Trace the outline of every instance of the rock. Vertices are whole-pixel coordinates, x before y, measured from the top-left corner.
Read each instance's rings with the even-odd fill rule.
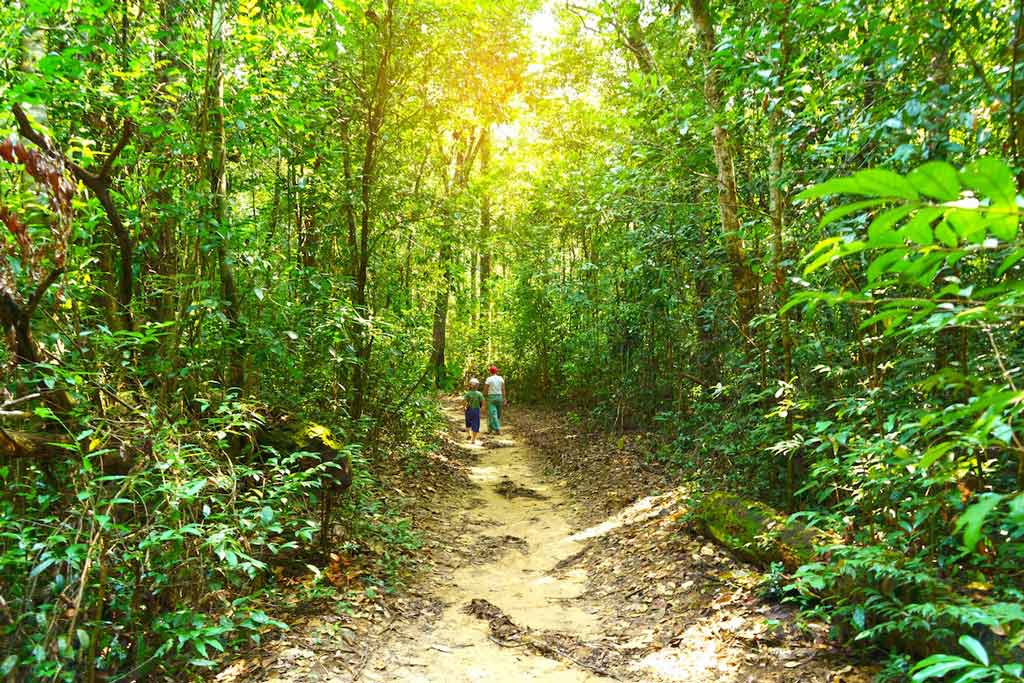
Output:
[[[348,489],[352,481],[352,465],[350,455],[329,428],[313,422],[303,421],[292,423],[283,418],[279,423],[256,434],[254,440],[260,446],[268,446],[283,454],[302,452],[317,454],[320,458],[312,457],[304,458],[299,462],[308,467],[314,467],[323,462],[337,462],[337,467],[330,470],[328,478],[332,489],[342,491]]]
[[[719,492],[710,495],[701,502],[694,511],[697,531],[744,559],[765,569],[775,562],[782,562],[788,571],[794,571],[801,565],[813,560],[816,556],[815,545],[825,545],[839,542],[838,538],[819,530],[789,520],[768,505],[729,493]],[[704,552],[710,546],[703,546],[700,551],[701,555],[714,554]]]

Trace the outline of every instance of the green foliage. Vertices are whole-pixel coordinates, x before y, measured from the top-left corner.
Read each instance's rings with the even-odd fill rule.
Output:
[[[987,680],[1013,675],[1011,657],[1022,632],[1017,564],[1024,548],[1024,454],[1019,437],[1023,244],[1017,183],[1024,161],[1020,51],[1008,48],[1024,20],[1011,1],[711,3],[702,36],[688,4],[613,0],[553,7],[536,3],[400,0],[107,3],[6,2],[0,8],[0,134],[6,140],[0,172],[0,318],[5,334],[0,385],[0,591],[13,616],[0,622],[3,675],[61,680],[209,668],[230,648],[281,625],[268,616],[279,578],[302,574],[308,598],[338,595],[319,567],[336,551],[369,558],[363,591],[386,592],[417,539],[377,486],[382,470],[420,475],[439,420],[430,385],[447,388],[498,363],[514,396],[555,402],[568,419],[614,430],[659,429],[659,459],[694,486],[737,490],[793,511],[840,536],[842,544],[794,577],[806,608],[833,617],[838,637],[898,650],[925,639],[950,651],[961,634],[971,659],[936,659],[914,671]],[[284,427],[308,421],[330,426],[335,441],[269,446]],[[28,451],[6,432],[37,436]]]
[[[996,683],[1008,683],[1024,680],[1024,666],[1018,663],[1005,665],[991,665],[987,651],[979,641],[968,635],[962,635],[959,640],[960,645],[967,651],[971,659],[950,655],[934,655],[916,664],[912,670],[912,680],[916,682],[950,676],[954,683],[966,683],[970,681],[988,681]]]
[[[431,314],[420,305],[442,287],[436,249],[477,206],[488,181],[472,182],[455,198],[445,196],[448,170],[434,145],[439,127],[452,139],[501,119],[525,68],[520,3],[378,2],[161,2],[4,3],[0,8],[0,257],[0,486],[0,669],[19,680],[185,679],[219,665],[230,652],[285,626],[272,615],[282,590],[294,585],[307,600],[391,592],[419,542],[409,520],[389,498],[381,477],[421,469],[442,421],[424,372],[430,353]],[[322,569],[334,553],[365,563],[354,585],[335,586]],[[329,432],[297,434],[292,427],[313,423],[329,426]],[[470,81],[477,98],[468,109],[460,99]],[[27,450],[6,434],[31,436]]]
[[[664,435],[656,456],[681,478],[704,490],[727,488],[797,512],[843,539],[825,560],[805,567],[794,580],[807,609],[834,621],[836,637],[894,651],[893,660],[904,672],[921,647],[948,648],[965,632],[985,644],[994,661],[1013,658],[1020,635],[1018,572],[1023,471],[1019,431],[1021,243],[1019,224],[1020,119],[1009,73],[1015,58],[1004,47],[1022,19],[1014,6],[977,2],[949,4],[833,2],[707,3],[717,50],[705,56],[687,2],[666,13],[649,3],[621,1],[568,9],[562,37],[537,72],[557,85],[534,114],[533,155],[546,160],[513,184],[514,236],[500,330],[513,382],[606,430],[655,429]],[[736,183],[736,207],[730,206],[723,176]],[[738,229],[721,223],[732,209],[738,210]]]
[[[797,585],[807,594],[843,596],[832,616],[857,628],[856,638],[885,643],[895,635],[906,640],[925,637],[941,642],[968,629],[988,628],[1007,637],[997,645],[1003,657],[1024,637],[1024,619],[1020,591],[1001,578],[1013,572],[1021,553],[1019,455],[1004,449],[1014,443],[1013,423],[1019,410],[1015,379],[1001,346],[1020,322],[1013,298],[1020,287],[1016,270],[999,266],[1020,247],[1015,185],[1008,167],[998,159],[982,158],[958,172],[947,164],[931,162],[903,176],[862,173],[824,183],[801,194],[806,199],[836,193],[886,197],[891,209],[857,202],[847,216],[870,210],[875,217],[822,242],[807,256],[806,275],[827,264],[836,269],[840,261],[855,261],[865,274],[862,288],[798,292],[787,306],[852,305],[875,311],[860,327],[879,326],[906,345],[949,328],[980,330],[991,351],[994,368],[973,370],[969,379],[947,367],[912,385],[904,373],[919,373],[914,362],[906,359],[871,401],[882,406],[901,405],[899,412],[889,412],[881,432],[863,399],[835,412],[845,429],[837,435],[832,421],[815,424],[814,436],[800,438],[800,448],[814,447],[818,455],[804,491],[817,491],[819,503],[831,502],[833,520],[847,519],[868,527],[853,535],[858,545],[830,549],[831,562],[804,566],[797,576]],[[972,635],[963,635],[959,641],[977,661],[939,654],[915,665],[915,680],[926,680],[964,669],[962,680],[1011,680],[1012,671],[988,666],[988,653]],[[940,283],[940,274],[957,267],[959,275]],[[845,580],[859,589],[839,590]],[[972,586],[983,594],[967,595]],[[867,238],[857,234],[866,224]]]

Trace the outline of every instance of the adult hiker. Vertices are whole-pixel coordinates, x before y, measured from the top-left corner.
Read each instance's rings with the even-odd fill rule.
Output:
[[[490,431],[496,434],[500,434],[500,423],[503,405],[506,401],[506,397],[505,382],[502,376],[498,374],[498,368],[492,365],[489,369],[490,375],[485,381],[487,392],[488,424]]]
[[[473,377],[469,381],[469,389],[463,396],[464,401],[465,423],[469,437],[469,441],[473,443],[477,442],[480,429],[481,407],[484,401],[484,395],[478,390],[479,380]]]

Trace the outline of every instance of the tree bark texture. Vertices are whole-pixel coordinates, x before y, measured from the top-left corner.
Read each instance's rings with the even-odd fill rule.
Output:
[[[212,7],[209,41],[209,90],[207,102],[211,121],[210,131],[211,141],[209,179],[212,202],[211,210],[219,234],[217,254],[221,293],[225,308],[225,314],[238,338],[242,338],[240,303],[233,271],[229,259],[228,241],[229,237],[228,224],[224,85],[224,50],[226,15],[227,10],[223,2],[218,2]],[[227,382],[229,386],[243,389],[245,384],[244,355],[240,343],[233,343],[230,350]]]
[[[723,242],[737,300],[738,325],[746,343],[752,344],[749,327],[757,306],[757,279],[748,261],[739,221],[737,189],[731,136],[729,130],[723,125],[724,113],[720,81],[720,71],[714,63],[717,40],[713,22],[705,0],[690,0],[691,13],[700,40],[705,67],[704,92],[709,111],[714,119],[712,140],[717,169],[718,204],[722,229]]]

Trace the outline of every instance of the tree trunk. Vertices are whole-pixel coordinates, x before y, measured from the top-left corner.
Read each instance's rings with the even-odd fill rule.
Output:
[[[233,272],[228,256],[228,226],[225,119],[224,112],[224,49],[226,17],[226,6],[219,0],[212,6],[209,40],[210,79],[207,103],[211,119],[210,133],[211,139],[209,178],[212,201],[211,210],[219,235],[217,251],[218,270],[225,313],[237,338],[230,346],[227,385],[242,390],[245,384],[244,357],[241,349],[243,337],[240,314],[240,304]]]
[[[442,265],[443,271],[442,283],[436,295],[434,308],[431,363],[434,369],[434,384],[436,388],[441,388],[446,378],[446,342],[447,320],[452,279],[452,269],[451,265],[452,249],[446,238],[439,250],[439,261]]]
[[[1024,185],[1024,114],[1021,110],[1024,105],[1024,0],[1017,0],[1014,16],[1014,31],[1011,49],[1012,57],[1010,105],[1010,119],[1011,147],[1016,165],[1022,169],[1018,174],[1017,179],[1018,186]]]
[[[489,292],[492,265],[491,242],[492,221],[490,193],[485,189],[481,202],[480,219],[479,258],[479,272],[480,304],[481,316],[488,327],[491,321],[491,297]],[[491,153],[491,133],[489,124],[485,124],[481,132],[480,149],[480,169],[481,175],[486,175],[489,169]]]
[[[19,303],[11,293],[0,289],[0,326],[5,334],[10,351],[17,364],[35,365],[43,360],[32,333],[31,324],[34,313],[46,291],[59,279],[63,272],[61,268],[52,271],[37,286],[30,299],[23,304]],[[71,400],[63,390],[49,391],[41,385],[40,390],[44,397],[44,401],[58,414],[65,414],[71,408]]]
[[[157,296],[153,311],[153,319],[159,323],[176,322],[175,328],[161,341],[162,353],[174,365],[177,359],[180,321],[176,320],[178,285],[178,222],[170,207],[173,200],[172,178],[174,163],[167,156],[162,160],[157,187],[152,198],[155,204],[154,237],[156,248],[152,270],[157,278]],[[173,45],[177,33],[178,17],[178,0],[163,0],[160,5],[160,26],[159,39],[161,46]],[[158,75],[159,89],[163,93],[170,84],[170,67],[176,57],[168,46],[160,51],[162,66]],[[165,404],[169,396],[173,395],[177,380],[177,373],[168,373],[160,384],[160,401]],[[170,106],[165,104],[160,113],[161,122],[170,126],[174,113]]]
[[[721,90],[719,68],[713,63],[717,45],[715,29],[705,0],[690,0],[691,13],[700,39],[705,67],[704,92],[709,111],[714,119],[712,142],[717,169],[718,201],[723,238],[723,242],[737,300],[738,324],[745,344],[752,344],[749,325],[756,311],[757,297],[757,279],[747,259],[738,213],[738,199],[731,137],[727,128],[723,125],[724,113]]]
[[[377,157],[386,113],[392,74],[392,36],[394,17],[394,0],[387,0],[383,18],[378,17],[376,24],[382,41],[372,73],[373,85],[365,101],[366,131],[360,175],[358,179],[359,212],[348,199],[346,209],[351,275],[354,284],[351,299],[356,312],[367,321],[371,316],[367,303],[367,292],[370,252],[370,240],[376,218],[373,203],[373,195]],[[350,328],[357,359],[352,372],[350,414],[354,420],[360,419],[365,409],[369,364],[372,354],[372,338],[366,324],[354,320]],[[343,153],[343,166],[347,187],[354,189],[356,180],[352,175],[351,143],[349,138]],[[347,138],[349,123],[347,119],[342,125]]]
[[[788,297],[785,273],[782,263],[785,253],[784,238],[787,198],[783,188],[784,176],[786,136],[784,132],[783,109],[781,102],[786,100],[785,86],[791,54],[791,44],[788,25],[790,8],[788,0],[783,0],[781,7],[782,13],[779,25],[781,52],[777,74],[780,101],[776,105],[769,120],[772,138],[769,168],[769,210],[772,227],[772,249],[773,287],[777,306],[781,308]],[[782,346],[782,364],[780,380],[786,383],[793,382],[792,352],[793,342],[790,330],[789,311],[778,313],[779,332]],[[793,510],[799,469],[796,454],[787,458],[786,469],[788,509]],[[792,410],[788,410],[785,421],[788,436],[792,434]]]

